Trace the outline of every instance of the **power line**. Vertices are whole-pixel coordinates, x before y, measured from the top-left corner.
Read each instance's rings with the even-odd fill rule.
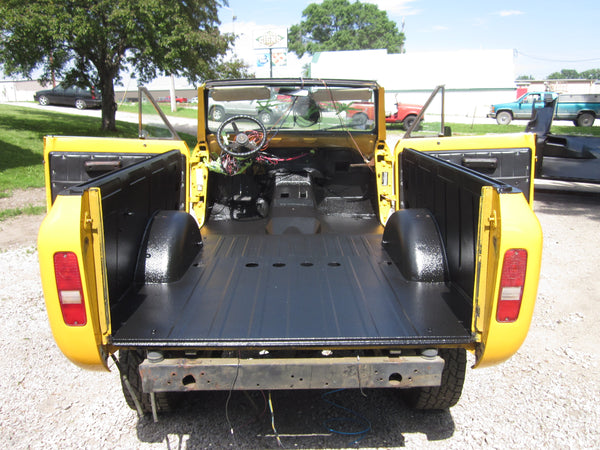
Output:
[[[515,55],[519,55],[524,56],[531,59],[549,62],[573,63],[585,62],[600,61],[600,57],[596,58],[583,59],[571,60],[555,59],[547,58],[543,58],[529,55],[518,50],[519,49],[514,49]]]

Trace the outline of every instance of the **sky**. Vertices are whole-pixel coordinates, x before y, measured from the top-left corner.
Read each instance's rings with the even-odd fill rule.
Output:
[[[515,55],[516,75],[531,75],[538,79],[545,79],[549,74],[565,69],[574,69],[579,72],[600,67],[600,43],[598,36],[600,17],[600,0],[581,0],[574,2],[551,0],[530,0],[494,2],[475,0],[453,2],[444,0],[361,0],[365,2],[376,3],[401,30],[403,20],[406,39],[405,52],[423,52],[484,49],[488,50],[513,49]],[[241,58],[253,60],[252,49],[242,43],[256,28],[268,26],[287,28],[302,21],[302,12],[308,4],[321,2],[301,0],[229,0],[229,6],[220,10],[221,28],[222,32],[233,32],[239,36],[236,52]]]

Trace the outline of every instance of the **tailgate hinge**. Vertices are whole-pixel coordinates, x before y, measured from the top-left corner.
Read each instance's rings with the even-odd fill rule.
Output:
[[[496,210],[492,210],[492,212],[488,219],[488,222],[490,229],[495,229],[498,225],[497,213]]]
[[[93,231],[93,220],[90,215],[89,211],[86,211],[84,215],[84,229],[88,230]]]

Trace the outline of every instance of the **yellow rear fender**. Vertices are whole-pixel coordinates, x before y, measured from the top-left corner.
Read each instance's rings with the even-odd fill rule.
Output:
[[[508,359],[517,351],[524,341],[529,329],[533,313],[539,279],[542,249],[542,231],[538,220],[521,193],[500,194],[490,189],[482,197],[482,215],[480,219],[480,245],[478,249],[478,271],[475,284],[475,304],[473,320],[473,328],[480,341],[477,346],[475,368],[497,364]],[[524,278],[520,279],[519,273],[524,274]]]
[[[97,283],[97,278],[104,272],[95,270],[100,260],[96,261],[95,253],[100,249],[96,236],[102,221],[96,216],[98,209],[93,207],[95,201],[93,192],[90,209],[90,192],[85,192],[80,195],[59,195],[42,224],[38,236],[39,263],[46,306],[51,329],[58,347],[74,364],[90,369],[108,369],[106,344],[110,329],[108,313],[105,307],[105,299],[99,299],[97,287],[106,283]]]

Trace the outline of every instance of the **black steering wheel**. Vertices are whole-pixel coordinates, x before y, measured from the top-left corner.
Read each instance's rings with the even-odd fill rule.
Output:
[[[234,157],[240,158],[246,158],[251,156],[258,152],[265,144],[267,137],[266,129],[262,122],[252,116],[244,115],[234,115],[222,122],[219,126],[216,132],[217,136],[217,142],[220,148],[226,153]],[[240,121],[251,121],[258,126],[259,130],[240,131],[236,122]],[[224,131],[230,123],[233,130],[233,134]],[[227,141],[224,138],[227,134],[234,138]]]

